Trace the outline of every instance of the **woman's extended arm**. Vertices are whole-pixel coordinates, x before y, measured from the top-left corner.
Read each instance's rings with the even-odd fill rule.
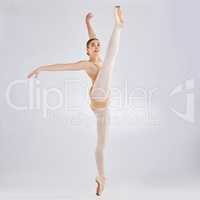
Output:
[[[94,38],[96,38],[96,35],[91,25],[90,21],[93,16],[93,14],[92,13],[88,13],[86,16],[86,20],[85,18],[88,33],[89,39]]]
[[[41,66],[33,70],[27,77],[29,78],[33,76],[34,75],[35,75],[35,79],[41,71],[59,71],[76,70],[87,70],[89,66],[90,65],[88,61],[79,61],[74,63],[60,64],[54,64]]]

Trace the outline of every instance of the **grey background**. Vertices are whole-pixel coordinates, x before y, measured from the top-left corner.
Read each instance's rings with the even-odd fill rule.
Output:
[[[200,126],[199,97],[199,33],[199,2],[194,0],[165,0],[83,1],[74,0],[42,1],[12,0],[8,1],[0,1],[0,50],[1,62],[0,85],[1,92],[0,107],[1,111],[0,132],[0,195],[5,198],[20,199],[24,198],[39,199],[49,198],[62,199],[95,199],[95,182],[96,168],[94,153],[96,142],[96,118],[88,106],[89,98],[87,93],[91,83],[84,71],[44,72],[38,78],[41,97],[48,88],[57,88],[66,96],[72,110],[66,110],[64,105],[54,110],[48,110],[46,118],[42,108],[36,109],[16,110],[10,107],[6,99],[6,92],[10,83],[16,80],[26,80],[25,85],[17,85],[12,91],[10,95],[13,102],[18,105],[28,105],[28,82],[26,77],[33,68],[46,64],[65,63],[86,59],[85,44],[88,38],[84,21],[85,14],[90,11],[94,13],[93,25],[102,45],[103,57],[113,26],[113,5],[120,4],[123,8],[125,15],[125,25],[121,35],[120,51],[115,66],[113,78],[113,87],[118,89],[122,101],[120,106],[118,100],[113,98],[111,113],[112,121],[106,151],[106,170],[108,181],[104,198],[127,199],[133,198],[142,199],[167,199],[188,198],[197,199],[200,195],[198,191],[200,166],[199,158],[200,148],[199,124]],[[186,80],[194,80],[195,86],[190,92],[194,98],[194,123],[186,121],[175,114],[171,109],[172,107],[181,113],[185,113],[187,89],[170,98],[170,92],[180,84],[184,85]],[[144,97],[137,89],[141,89],[147,94],[155,89],[150,107],[146,108],[142,98],[138,98],[132,105],[127,105],[125,99],[133,93],[137,97]],[[48,98],[49,104],[54,105],[59,102],[58,95],[52,93]],[[66,94],[64,84],[66,80],[78,81],[68,87]],[[140,105],[146,110],[138,110]],[[125,84],[128,88],[126,94]]]

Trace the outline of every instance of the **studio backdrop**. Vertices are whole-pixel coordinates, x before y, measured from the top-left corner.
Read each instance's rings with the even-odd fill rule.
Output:
[[[86,0],[82,1],[48,0],[36,1],[16,0],[2,1],[0,3],[0,54],[1,61],[0,88],[1,93],[0,104],[1,117],[0,122],[0,194],[5,197],[21,198],[24,194],[31,198],[39,199],[43,195],[50,196],[63,197],[70,199],[95,199],[95,185],[96,165],[94,152],[97,138],[96,127],[96,118],[89,105],[89,98],[88,93],[91,83],[85,71],[46,71],[39,74],[38,78],[27,79],[27,75],[36,67],[48,64],[67,63],[88,59],[86,52],[86,43],[88,39],[85,17],[88,12],[92,12],[94,16],[92,23],[102,47],[102,56],[104,57],[114,23],[113,10],[115,5],[121,5],[124,11],[125,23],[121,35],[120,46],[113,71],[112,88],[112,100],[110,105],[111,117],[110,131],[105,151],[105,169],[108,176],[108,184],[104,195],[114,199],[129,199],[133,197],[139,199],[163,199],[167,197],[178,199],[162,188],[178,189],[172,192],[180,191],[177,195],[183,195],[185,191],[192,191],[193,199],[197,199],[199,182],[200,160],[200,74],[199,48],[200,44],[199,11],[200,2],[193,0],[151,0],[95,1]],[[160,196],[156,196],[154,191],[161,191]]]

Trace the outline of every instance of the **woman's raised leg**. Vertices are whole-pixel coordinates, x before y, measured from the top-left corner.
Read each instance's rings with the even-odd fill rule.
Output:
[[[115,7],[115,23],[113,31],[110,39],[105,57],[102,68],[100,69],[93,86],[93,88],[91,92],[91,95],[92,99],[101,100],[99,101],[106,99],[110,93],[112,76],[112,72],[113,68],[116,58],[119,48],[120,36],[121,30],[123,26],[123,17],[121,9],[119,7]]]

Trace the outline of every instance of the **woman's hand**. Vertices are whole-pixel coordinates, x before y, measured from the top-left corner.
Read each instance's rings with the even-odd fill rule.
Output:
[[[89,12],[86,16],[86,23],[90,22],[90,21],[94,15],[90,12],[90,14]]]
[[[35,69],[27,76],[27,78],[31,78],[34,74],[35,75],[34,78],[37,78],[39,73],[40,73],[40,67],[39,67]]]

